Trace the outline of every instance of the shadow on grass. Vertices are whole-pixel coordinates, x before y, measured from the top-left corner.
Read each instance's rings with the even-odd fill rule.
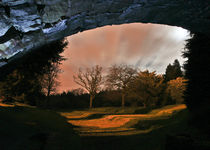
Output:
[[[188,112],[187,110],[183,110],[181,111],[176,113],[175,111],[174,114],[175,115],[165,116],[161,116],[156,118],[141,120],[137,123],[134,127],[138,129],[143,130],[151,128],[153,126],[157,126],[165,128],[172,128],[174,130],[175,128],[177,132],[177,128],[179,131],[181,126],[181,129],[183,130],[185,129],[182,129],[187,127],[188,117]]]
[[[142,108],[135,110],[135,112],[133,113],[138,114],[146,114],[150,112],[154,109],[158,108],[160,107],[146,107],[144,108],[143,106]]]
[[[74,133],[72,125],[68,124],[66,118],[61,116],[54,111],[38,109],[39,108],[17,107],[0,107],[0,149],[3,150],[164,150],[169,143],[166,143],[167,139],[177,135],[195,135],[197,132],[188,127],[188,118],[189,116],[187,108],[170,116],[161,116],[156,118],[150,119],[143,119],[138,121],[134,127],[139,130],[151,130],[150,132],[133,135],[119,136],[99,136],[79,137]],[[180,149],[179,146],[183,146],[178,144],[176,149]],[[176,139],[172,141],[180,141]],[[101,117],[99,116],[91,116],[94,117]],[[184,138],[181,136],[180,140]]]
[[[187,110],[183,110],[170,117],[171,118],[164,117],[151,120],[142,120],[138,122],[139,123],[135,125],[135,128],[142,130],[147,130],[152,128],[153,129],[151,132],[134,135],[124,136],[120,136],[88,137],[82,137],[83,145],[83,149],[90,150],[108,150],[106,149],[113,150],[117,150],[115,149],[124,150],[164,150],[165,148],[165,142],[168,135],[174,135],[185,132],[188,132],[187,119],[188,121],[188,114]]]
[[[47,110],[42,110],[37,108],[33,108],[23,107],[15,106],[17,107],[0,107],[0,126],[1,124],[0,131],[0,149],[3,150],[58,150],[56,149],[63,150],[69,149],[80,150],[80,139],[74,132],[71,125],[67,123],[66,119],[55,112]]]
[[[82,137],[83,146],[83,150],[108,150],[106,149],[113,150],[117,150],[115,149],[124,150],[181,150],[186,150],[190,148],[190,150],[210,150],[210,141],[208,136],[200,132],[188,124],[189,114],[188,110],[184,109],[179,112],[175,112],[172,116],[162,116],[150,119],[139,120],[137,124],[136,123],[134,127],[138,129],[143,131],[150,130],[150,132],[132,135],[120,136],[109,136],[97,137]]]

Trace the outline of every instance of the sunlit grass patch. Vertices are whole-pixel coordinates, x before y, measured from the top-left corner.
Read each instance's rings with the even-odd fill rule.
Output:
[[[68,119],[79,119],[86,118],[95,113],[83,111],[74,111],[72,112],[64,112],[60,113],[60,114]]]
[[[126,118],[120,117],[122,118],[117,117],[113,118],[108,118],[112,116],[108,116],[106,117],[100,118],[100,119],[84,120],[69,120],[68,122],[76,126],[86,127],[90,127],[105,128],[114,128],[123,126],[125,123],[129,122],[131,118]]]
[[[100,108],[95,108],[80,110],[79,112],[79,110],[68,112],[60,112],[61,115],[69,119],[84,119],[99,118],[103,116],[104,115],[111,115],[118,114],[116,115],[123,114],[134,114],[136,110],[139,110],[144,108],[142,107],[127,107],[123,108],[119,107],[98,107]]]
[[[1,103],[0,103],[0,107],[13,107],[15,106],[11,104]]]
[[[109,114],[134,114],[136,110],[144,108],[142,107],[123,107],[125,108],[117,107],[100,107],[98,108],[93,108],[89,110],[86,111],[90,111],[94,113],[98,113]]]
[[[91,147],[90,150],[96,150],[100,149],[102,150],[111,149],[130,150],[128,149],[137,150],[165,150],[165,142],[168,135],[175,135],[180,134],[187,133],[191,132],[187,123],[188,119],[188,112],[185,108],[181,110],[176,112],[171,115],[166,116],[166,115],[161,116],[153,118],[137,120],[133,120],[124,126],[119,128],[102,129],[98,129],[92,128],[88,131],[88,129],[82,128],[77,128],[79,132],[83,139],[84,143],[84,147]],[[137,121],[134,124],[133,121]]]
[[[84,136],[88,136],[92,135],[97,136],[108,136],[127,135],[138,134],[147,133],[152,131],[155,129],[161,128],[167,125],[167,121],[177,113],[181,111],[182,110],[186,109],[186,105],[170,105],[172,106],[167,106],[152,111],[147,114],[129,114],[131,113],[126,114],[122,113],[116,114],[117,111],[118,113],[120,108],[114,108],[113,107],[114,111],[112,110],[113,115],[112,115],[109,110],[109,116],[105,114],[110,108],[101,108],[82,111],[81,116],[86,116],[84,115],[85,111],[88,114],[85,119],[83,118],[75,120],[73,116],[70,120],[68,114],[66,116],[69,120],[68,122],[72,124],[77,127],[76,129],[79,133],[80,135]],[[93,115],[96,114],[104,113],[103,117],[91,119],[87,119],[90,114]],[[72,116],[76,115],[76,116],[80,113],[79,112],[75,113],[71,113]],[[132,111],[128,111],[126,112],[130,112]]]
[[[183,109],[186,109],[186,105],[184,104],[180,104],[176,105],[170,105],[157,109],[155,109],[148,113],[151,114],[163,115],[166,114],[171,114],[177,111],[179,111]]]

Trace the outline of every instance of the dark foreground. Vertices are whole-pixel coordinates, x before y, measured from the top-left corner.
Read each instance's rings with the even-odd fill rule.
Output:
[[[18,106],[16,107],[0,107],[0,126],[1,124],[0,133],[0,149],[3,150],[140,150],[158,150],[171,149],[169,150],[178,149],[186,149],[186,145],[192,148],[198,149],[198,146],[201,149],[209,148],[210,143],[206,136],[192,128],[188,124],[188,113],[187,109],[180,110],[170,115],[166,115],[148,119],[142,119],[130,123],[126,123],[124,127],[130,127],[135,128],[135,131],[143,131],[132,134],[126,134],[128,130],[116,132],[110,130],[111,134],[105,134],[109,131],[105,129],[100,131],[100,134],[94,134],[95,127],[92,131],[91,127],[82,134],[84,127],[70,125],[67,119],[56,112],[47,110],[43,110],[36,108]],[[96,116],[98,120],[104,115]],[[116,134],[120,132],[126,132],[124,134]],[[87,118],[83,118],[80,120],[87,120]]]

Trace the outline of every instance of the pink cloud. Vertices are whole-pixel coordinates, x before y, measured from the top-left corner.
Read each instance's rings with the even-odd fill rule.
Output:
[[[129,24],[114,26],[107,26],[87,31],[68,37],[69,44],[63,54],[68,60],[65,61],[61,67],[64,71],[60,76],[61,85],[58,91],[68,90],[79,87],[74,83],[73,79],[73,75],[78,71],[79,67],[90,67],[97,64],[104,67],[108,67],[113,64],[127,63],[142,67],[148,69],[154,69],[159,72],[163,72],[168,63],[172,63],[170,62],[177,58],[181,60],[180,52],[184,44],[184,40],[186,37],[182,39],[175,37],[173,33],[176,31],[176,27],[163,26],[151,24],[140,24],[135,23],[133,24]]]

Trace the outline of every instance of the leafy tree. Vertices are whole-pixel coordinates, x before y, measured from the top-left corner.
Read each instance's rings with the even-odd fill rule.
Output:
[[[169,81],[174,78],[173,71],[173,66],[170,64],[169,64],[166,69],[165,76],[165,81]]]
[[[174,73],[176,77],[182,77],[183,76],[183,72],[182,72],[180,64],[178,60],[176,58],[173,64],[174,69],[175,71],[174,72],[176,73]]]
[[[0,91],[1,99],[6,102],[12,102],[16,100],[16,101],[20,101],[24,99],[24,94],[19,94],[17,88],[19,87],[16,85],[19,85],[21,80],[20,81],[21,77],[17,70],[14,70],[13,73],[9,74],[6,79],[5,81],[0,83]]]
[[[76,83],[87,90],[90,95],[90,103],[89,108],[92,108],[93,99],[95,98],[96,94],[100,91],[102,83],[103,83],[102,78],[102,67],[101,67],[97,65],[94,67],[90,68],[86,68],[85,72],[84,70],[83,72],[81,68],[80,68],[78,73],[77,76],[73,76],[75,83]]]
[[[12,99],[16,99],[16,97],[22,97],[24,102],[32,105],[36,105],[38,101],[39,100],[43,98],[42,81],[43,75],[47,72],[46,67],[51,67],[53,63],[57,62],[61,62],[64,58],[59,54],[63,51],[67,44],[68,43],[63,40],[59,40],[46,45],[34,51],[29,52],[20,59],[17,59],[15,62],[11,60],[9,64],[0,68],[1,73],[3,73],[1,77],[1,83],[0,83],[4,89],[1,88],[1,95],[4,97],[8,97],[8,94]],[[11,84],[11,82],[13,83],[15,84]],[[13,89],[12,91],[10,90]]]
[[[168,93],[173,101],[178,104],[181,103],[185,102],[184,101],[184,97],[183,99],[184,93],[184,92],[186,89],[186,84],[187,80],[182,77],[179,77],[173,80],[168,81],[167,86],[166,92]]]
[[[114,65],[115,66],[110,67],[108,73],[108,75],[106,77],[106,83],[107,87],[112,89],[119,90],[121,91],[122,101],[122,107],[126,106],[125,105],[125,97],[128,91],[129,87],[129,85],[135,77],[137,73],[136,69],[133,69],[133,68],[126,65],[122,65],[118,66]]]
[[[164,82],[163,76],[159,75],[156,75],[155,71],[150,73],[147,69],[146,71],[142,71],[138,73],[138,75],[135,79],[133,83],[132,83],[130,87],[131,87],[133,91],[137,96],[139,100],[143,103],[144,107],[150,106],[154,106],[158,103],[160,96],[163,91],[163,86],[164,88],[163,80]]]
[[[173,64],[174,65],[169,64],[166,69],[165,76],[165,81],[167,82],[171,80],[176,79],[178,77],[182,77],[183,75],[182,70],[181,72],[181,67],[179,61],[176,59]]]

